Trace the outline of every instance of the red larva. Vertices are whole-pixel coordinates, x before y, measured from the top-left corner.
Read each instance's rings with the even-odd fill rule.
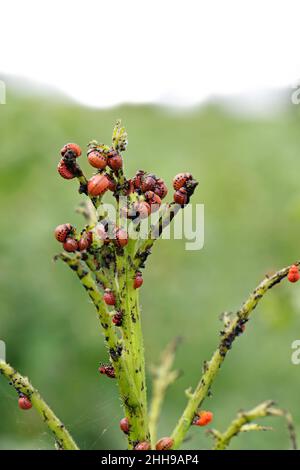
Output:
[[[110,289],[106,289],[104,293],[103,298],[104,302],[108,305],[115,305],[115,298],[113,293]]]
[[[148,175],[141,178],[141,189],[144,193],[148,191],[152,191],[155,189],[156,181],[155,177],[150,175]]]
[[[142,286],[143,282],[143,278],[141,272],[137,272],[134,280],[134,289],[140,288]]]
[[[113,366],[108,366],[106,371],[106,375],[110,378],[115,378],[115,371]]]
[[[163,437],[165,438],[161,438],[156,444],[156,450],[160,450],[161,451],[165,450],[169,450],[173,447],[174,441],[172,438],[168,437]]]
[[[112,323],[113,321],[114,325],[119,327],[122,326],[123,314],[120,312],[118,312],[114,314],[112,318]]]
[[[181,205],[182,206],[186,204],[187,204],[188,200],[188,196],[186,190],[183,188],[178,189],[180,190],[175,191],[174,196],[174,202]]]
[[[83,237],[83,238],[80,239],[78,243],[78,247],[79,251],[85,251],[88,247],[88,243],[87,239]]]
[[[78,249],[81,251],[87,250],[91,245],[92,243],[92,232],[87,232],[81,237],[78,243]]]
[[[129,195],[133,193],[135,188],[134,184],[134,180],[130,179],[128,180],[127,181],[127,186],[126,195]]]
[[[289,270],[287,278],[288,278],[289,282],[293,283],[297,282],[300,278],[300,276],[298,268],[296,265],[292,265]]]
[[[127,417],[126,417],[122,419],[121,419],[119,424],[120,426],[120,428],[125,434],[129,434],[130,427],[129,425],[129,421]]]
[[[152,191],[148,191],[145,193],[145,197],[148,203],[150,204],[151,208],[151,212],[154,212],[158,210],[161,204],[161,199],[157,194]]]
[[[78,250],[78,243],[75,239],[69,238],[67,238],[63,245],[64,250],[68,252],[76,252],[74,251]]]
[[[93,233],[90,231],[89,230],[86,234],[87,240],[88,238],[89,246],[93,243]]]
[[[88,154],[88,160],[91,166],[95,167],[93,168],[103,169],[106,167],[107,163],[107,157],[105,154],[101,153],[98,151],[94,150]]]
[[[135,177],[133,179],[133,184],[136,190],[141,188],[141,185],[142,179],[145,174],[146,173],[142,170],[138,170],[136,173]]]
[[[116,190],[116,184],[114,180],[106,174],[105,175],[107,178],[109,182],[108,189],[113,192]]]
[[[95,174],[88,182],[88,191],[89,195],[94,196],[94,197],[99,196],[105,193],[109,187],[110,183],[107,177],[107,176],[100,174]]]
[[[156,194],[162,199],[164,199],[166,196],[168,192],[168,189],[166,185],[162,179],[158,179],[155,186],[154,190],[155,194]]]
[[[64,224],[62,224],[56,227],[54,234],[57,241],[61,242],[61,243],[65,242],[65,241],[67,237],[73,229],[72,225],[68,223]]]
[[[109,365],[102,364],[98,369],[99,373],[103,375],[105,375],[110,378],[115,378],[115,371],[113,366]]]
[[[122,248],[128,244],[128,235],[126,231],[122,229],[117,229],[115,235],[115,241],[118,247]]]
[[[101,365],[98,369],[99,373],[103,375],[106,375],[106,367],[105,365]]]
[[[68,168],[64,160],[62,159],[61,159],[57,167],[57,169],[60,175],[65,179],[71,179],[75,178],[75,174]]]
[[[176,175],[173,180],[173,188],[176,190],[178,190],[184,186],[189,179],[192,179],[192,175],[189,173],[180,173]]]
[[[114,171],[116,171],[122,168],[123,164],[123,160],[121,155],[117,152],[114,150],[112,150],[107,154],[108,158],[107,163],[110,168]]]
[[[205,410],[198,412],[196,416],[193,421],[193,424],[199,426],[205,426],[211,422],[213,418],[213,413],[209,411],[203,411]]]
[[[134,450],[139,451],[147,451],[151,449],[150,443],[146,441],[142,441],[142,442],[137,443],[134,448]]]
[[[69,144],[65,144],[63,148],[62,148],[60,152],[63,157],[67,152],[72,152],[76,158],[80,156],[82,152],[81,153],[81,149],[77,144],[73,143],[67,143]]]
[[[27,396],[23,395],[22,394],[19,398],[18,403],[19,408],[23,410],[27,410],[32,408],[32,404],[30,400]]]

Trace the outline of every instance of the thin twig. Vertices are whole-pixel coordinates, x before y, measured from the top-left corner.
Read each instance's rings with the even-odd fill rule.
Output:
[[[293,450],[297,450],[298,448],[295,428],[293,420],[291,413],[283,409],[273,407],[269,409],[269,415],[272,416],[277,416],[282,417],[284,418],[286,422],[290,440],[291,444]]]
[[[175,370],[172,370],[173,365],[177,348],[181,339],[179,337],[172,340],[161,355],[161,363],[152,367],[153,380],[152,393],[152,399],[149,412],[149,425],[152,445],[153,449],[157,439],[157,426],[166,392],[168,388],[179,376],[179,371]]]
[[[291,415],[284,410],[274,407],[274,402],[270,401],[266,401],[248,411],[243,411],[239,412],[236,418],[232,422],[224,433],[221,433],[215,430],[210,431],[215,440],[213,450],[223,450],[228,447],[233,437],[236,437],[240,432],[259,431],[263,431],[273,429],[253,423],[256,419],[270,416],[283,417],[287,422],[293,450],[297,449],[296,437],[293,423]]]
[[[86,199],[86,200],[80,202],[80,203],[76,209],[76,213],[82,214],[86,221],[88,226],[93,226],[97,224],[97,212],[94,205],[93,204],[90,199]]]
[[[30,400],[32,404],[48,427],[53,433],[58,444],[59,448],[66,450],[79,450],[76,444],[68,431],[62,422],[57,417],[40,395],[38,391],[32,386],[27,377],[25,377],[15,370],[9,364],[2,360],[0,360],[0,373],[7,379],[17,392],[26,395]]]
[[[156,240],[160,238],[164,229],[171,223],[174,218],[181,208],[181,206],[174,203],[170,203],[167,208],[161,215],[156,225],[152,227],[148,234],[147,239],[143,241],[142,245],[138,249],[135,255],[135,259],[136,269],[144,266],[146,261],[148,257],[151,253],[151,249]]]

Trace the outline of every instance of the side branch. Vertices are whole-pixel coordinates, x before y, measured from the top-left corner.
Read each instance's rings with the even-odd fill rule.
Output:
[[[264,280],[260,283],[243,304],[234,317],[226,326],[225,330],[221,332],[222,336],[219,346],[208,363],[206,363],[204,372],[200,380],[193,393],[189,395],[190,397],[185,409],[176,426],[173,432],[172,437],[174,441],[173,449],[178,449],[182,442],[192,423],[194,416],[206,397],[215,378],[218,373],[221,366],[236,337],[243,333],[245,324],[248,320],[252,312],[256,307],[258,303],[269,289],[278,284],[286,277],[291,266],[287,266],[271,276],[266,276]],[[299,266],[300,261],[296,261],[295,265]]]
[[[79,450],[76,444],[62,422],[57,417],[51,409],[42,398],[37,390],[32,386],[27,377],[23,376],[12,368],[9,364],[1,360],[0,361],[0,372],[10,383],[18,393],[22,393],[27,396],[47,426],[53,433],[58,446],[62,449],[67,450]]]
[[[151,438],[152,446],[154,449],[157,438],[157,426],[163,403],[168,387],[179,377],[179,371],[175,370],[172,370],[173,365],[177,348],[181,338],[176,338],[166,347],[161,356],[161,363],[157,366],[152,367],[153,380],[152,395],[152,399],[149,414],[149,427]]]
[[[144,267],[146,261],[151,252],[154,242],[161,237],[163,230],[170,224],[181,208],[179,204],[172,203],[168,205],[168,206],[166,211],[162,213],[156,225],[153,226],[149,232],[146,240],[142,244],[136,252],[135,257],[136,268]]]
[[[297,446],[295,432],[292,418],[290,414],[284,410],[274,407],[274,403],[271,401],[266,401],[249,411],[243,411],[239,412],[236,418],[232,422],[224,433],[220,433],[212,429],[211,433],[216,441],[212,450],[225,450],[230,443],[232,438],[236,436],[241,432],[256,431],[262,431],[272,429],[252,423],[257,419],[269,416],[282,417],[286,420],[292,445],[293,450],[297,450]]]
[[[99,319],[104,331],[106,341],[110,349],[117,351],[118,347],[118,339],[111,322],[110,316],[108,312],[102,296],[98,289],[94,279],[89,269],[78,257],[74,257],[69,255],[65,253],[60,253],[62,254],[57,255],[55,259],[60,259],[66,263],[77,275],[82,284],[95,306],[98,314]]]

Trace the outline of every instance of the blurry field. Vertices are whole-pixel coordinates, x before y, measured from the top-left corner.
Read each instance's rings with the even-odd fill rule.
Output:
[[[235,310],[267,271],[282,267],[300,257],[299,231],[300,225],[300,147],[299,116],[297,107],[279,116],[262,120],[230,116],[213,105],[187,114],[176,114],[154,107],[124,107],[102,112],[40,98],[8,96],[6,105],[0,107],[0,226],[1,230],[0,293],[0,338],[6,341],[8,361],[30,378],[72,432],[83,449],[125,448],[125,442],[117,426],[122,413],[114,382],[99,376],[97,370],[98,362],[107,358],[95,312],[74,275],[62,263],[54,264],[51,259],[58,249],[52,230],[59,223],[70,222],[79,226],[83,221],[73,210],[81,198],[77,193],[77,182],[61,180],[56,171],[60,148],[65,142],[74,141],[83,146],[92,138],[109,143],[114,120],[121,117],[129,133],[129,148],[125,155],[126,167],[130,176],[139,168],[156,172],[170,184],[174,174],[183,170],[191,171],[200,183],[193,201],[205,204],[205,248],[200,251],[185,251],[184,241],[160,241],[150,257],[141,294],[147,361],[153,364],[158,358],[158,352],[178,333],[184,337],[177,359],[177,366],[184,373],[168,393],[161,422],[160,435],[168,435],[182,411],[185,401],[184,390],[197,382],[204,359],[208,359],[216,346],[221,325],[218,317],[223,310]],[[256,311],[244,337],[238,340],[227,358],[205,406],[215,412],[214,428],[223,429],[240,408],[248,408],[266,399],[273,399],[293,413],[300,436],[300,411],[299,402],[300,368],[291,364],[291,342],[300,338],[300,286],[284,283],[269,293]],[[0,448],[53,448],[52,439],[34,411],[25,413],[18,410],[15,393],[4,380],[0,380]],[[233,441],[231,448],[285,448],[289,446],[285,425],[280,421],[264,420],[274,426],[275,433],[246,434]],[[207,449],[211,442],[202,428],[192,428],[186,448]]]

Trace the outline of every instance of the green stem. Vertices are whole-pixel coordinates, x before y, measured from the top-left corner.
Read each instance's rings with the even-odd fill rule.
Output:
[[[144,352],[141,331],[139,309],[137,306],[137,293],[133,287],[133,283],[135,272],[132,267],[132,262],[131,257],[126,249],[124,252],[117,255],[118,293],[120,303],[119,308],[123,314],[122,323],[122,330],[124,349],[124,357],[130,374],[133,379],[140,407],[137,425],[135,432],[135,441],[149,441],[150,437],[149,434],[147,418],[147,406],[144,359]],[[133,430],[131,426],[132,431],[129,435],[132,441]]]
[[[11,366],[0,359],[0,372],[10,383],[16,390],[19,393],[26,395],[30,400],[32,404],[44,421],[47,426],[53,433],[59,447],[65,450],[78,450],[77,446],[70,434],[62,422],[57,417],[40,395],[38,391],[32,386],[27,377],[22,376],[19,372],[15,371]]]
[[[200,380],[193,393],[189,393],[189,400],[173,432],[172,437],[174,441],[173,449],[178,449],[182,442],[191,425],[196,412],[203,402],[207,395],[214,380],[217,375],[224,360],[234,341],[243,331],[243,327],[248,320],[250,315],[266,292],[286,277],[291,266],[288,266],[277,272],[273,276],[265,278],[255,289],[237,312],[235,316],[228,325],[223,333],[221,341],[218,348],[213,355],[211,359],[206,365],[205,370]],[[293,263],[299,266],[300,261]]]
[[[101,286],[103,290],[108,287],[111,287],[111,281],[105,274],[103,269],[102,268],[98,269],[94,261],[92,256],[90,254],[86,253],[85,255],[81,255],[86,264],[93,273],[97,281]]]
[[[176,338],[166,347],[161,356],[161,363],[158,365],[152,368],[153,377],[152,396],[151,404],[149,414],[149,427],[150,431],[152,448],[155,448],[155,444],[157,440],[157,428],[162,406],[168,388],[178,377],[180,373],[176,370],[172,370],[175,357],[176,350],[180,340],[180,338]]]
[[[160,216],[159,220],[155,226],[149,231],[147,239],[143,241],[136,252],[134,257],[134,261],[136,269],[138,269],[143,266],[144,266],[145,262],[150,254],[153,246],[156,240],[160,238],[164,229],[169,225],[181,208],[179,204],[170,203]]]
[[[117,255],[116,263],[117,267],[117,282],[114,283],[114,288],[117,292],[116,305],[116,310],[120,311],[122,315],[122,333],[124,349],[124,356],[128,366],[131,376],[134,377],[133,367],[133,336],[131,320],[130,316],[130,312],[128,309],[127,282],[127,266],[124,253]]]
[[[72,257],[64,253],[60,253],[57,257],[63,260],[77,275],[96,308],[100,322],[102,326],[105,338],[109,351],[110,357],[112,361],[118,383],[120,395],[125,411],[125,415],[128,419],[130,424],[130,432],[128,436],[129,448],[133,448],[135,442],[141,440],[141,430],[144,424],[144,411],[141,405],[139,397],[137,393],[134,380],[124,353],[124,345],[118,338],[100,291],[98,290],[97,285],[86,265],[77,257]]]
[[[294,427],[291,415],[282,409],[273,407],[274,403],[271,401],[266,402],[262,403],[251,410],[239,412],[237,417],[232,422],[224,433],[222,433],[213,430],[212,433],[215,439],[213,450],[225,450],[229,445],[233,437],[235,437],[241,432],[267,430],[268,428],[256,424],[248,425],[257,419],[269,416],[282,417],[286,420],[293,449],[296,450],[297,446]]]
[[[131,316],[133,340],[133,352],[134,374],[136,386],[140,397],[141,405],[144,411],[145,421],[145,426],[148,426],[147,411],[147,392],[146,381],[145,362],[145,358],[143,338],[141,320],[138,290],[133,288],[133,277],[129,276],[127,280],[128,298],[128,307]],[[149,433],[147,427],[147,441],[149,438]]]

